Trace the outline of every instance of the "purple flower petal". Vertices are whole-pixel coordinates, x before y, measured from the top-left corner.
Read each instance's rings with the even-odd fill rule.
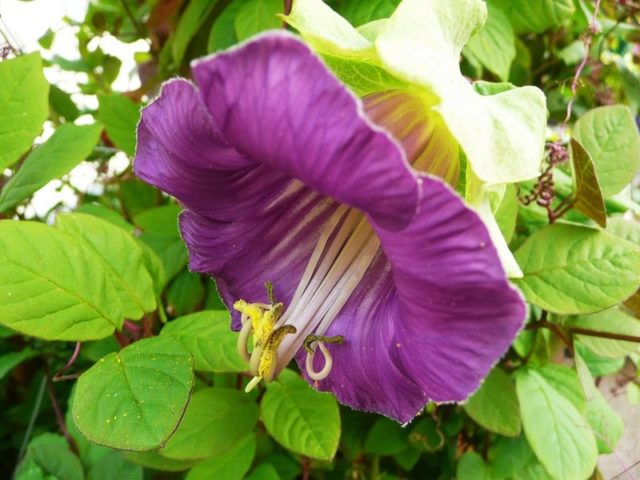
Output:
[[[405,423],[413,418],[428,400],[443,402],[464,400],[475,390],[494,364],[507,349],[522,325],[527,311],[519,293],[509,286],[486,229],[475,213],[470,210],[445,185],[434,179],[425,177],[418,216],[402,231],[391,231],[376,227],[384,253],[376,259],[346,305],[327,331],[326,335],[345,335],[346,341],[341,345],[326,345],[332,354],[334,366],[328,378],[318,383],[319,389],[332,391],[341,402],[358,409],[379,412]],[[316,369],[322,368],[322,356],[315,354]],[[298,363],[304,367],[304,355],[298,355]]]
[[[181,230],[190,252],[190,269],[214,275],[227,306],[241,298],[251,302],[266,301],[264,281],[273,281],[276,299],[289,305],[322,233],[340,203],[364,211],[380,239],[381,248],[326,333],[346,336],[345,344],[328,346],[334,357],[334,369],[318,386],[333,391],[343,403],[407,421],[429,400],[446,401],[466,399],[508,346],[521,325],[526,310],[520,296],[509,286],[482,222],[450,189],[434,178],[420,177],[410,168],[398,144],[366,119],[359,102],[344,89],[304,44],[287,34],[269,34],[231,51],[198,62],[193,71],[199,88],[179,79],[166,84],[159,99],[143,111],[135,169],[142,178],[174,196],[186,207],[181,219]],[[300,338],[283,342],[297,351]]]

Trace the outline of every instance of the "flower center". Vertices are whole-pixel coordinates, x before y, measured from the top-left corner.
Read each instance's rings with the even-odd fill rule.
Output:
[[[283,304],[276,303],[269,285],[268,290],[270,304],[248,303],[240,299],[233,307],[242,314],[242,327],[238,342],[240,353],[250,361],[250,368],[255,377],[246,388],[253,388],[260,380],[271,381],[289,362],[303,346],[307,349],[306,369],[309,377],[315,380],[326,378],[331,370],[332,360],[325,343],[342,343],[342,337],[328,337],[324,335],[333,321],[340,312],[354,291],[378,252],[380,241],[363,213],[345,206],[339,206],[324,227],[291,301],[285,311]],[[313,357],[318,347],[324,356],[324,366],[320,372],[313,370]],[[248,336],[253,331],[253,350],[249,356],[246,347]]]

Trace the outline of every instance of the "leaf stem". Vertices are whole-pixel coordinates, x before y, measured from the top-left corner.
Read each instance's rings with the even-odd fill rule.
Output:
[[[40,411],[47,381],[47,377],[45,373],[42,377],[34,405],[31,414],[19,452],[15,470],[14,469],[13,477],[15,480],[17,469],[24,456],[36,422],[38,415]]]

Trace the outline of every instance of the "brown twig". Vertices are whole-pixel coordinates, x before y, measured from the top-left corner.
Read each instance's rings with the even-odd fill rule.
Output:
[[[527,330],[533,330],[541,328],[546,328],[554,332],[563,342],[567,348],[573,356],[573,345],[571,340],[562,330],[559,326],[553,323],[548,321],[542,320],[529,324],[524,328]]]
[[[79,450],[74,438],[70,434],[66,425],[65,419],[58,403],[52,379],[49,375],[48,368],[47,369],[46,376],[47,390],[56,419],[56,421],[72,452],[73,452],[77,455],[79,454]]]

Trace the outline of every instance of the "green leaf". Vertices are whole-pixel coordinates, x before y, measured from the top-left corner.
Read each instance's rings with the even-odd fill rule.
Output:
[[[573,208],[586,215],[604,228],[606,227],[607,219],[603,196],[598,181],[593,162],[587,151],[575,139],[571,139],[571,151],[572,165],[575,182],[574,204]]]
[[[102,261],[121,300],[123,307],[123,313],[126,318],[134,320],[141,318],[145,312],[150,312],[156,309],[156,302],[153,281],[145,265],[144,258],[145,252],[134,238],[122,229],[106,221],[90,215],[74,213],[75,214],[59,215],[56,219],[56,224],[63,232],[85,243],[86,248],[91,249]]]
[[[180,460],[170,459],[161,455],[157,450],[151,450],[153,451],[135,452],[126,452],[126,458],[130,461],[148,468],[161,471],[176,472],[186,470],[192,466],[196,462],[191,460]]]
[[[171,315],[184,315],[192,312],[198,309],[204,298],[205,291],[202,279],[198,274],[184,270],[178,274],[169,287],[167,294],[167,309]]]
[[[576,371],[564,365],[552,364],[547,364],[535,369],[553,389],[559,393],[573,405],[578,412],[584,413],[586,409],[586,405],[584,393]]]
[[[96,217],[109,222],[130,233],[134,233],[134,226],[127,222],[118,212],[100,204],[93,203],[89,203],[80,206],[74,210],[74,213],[82,213]]]
[[[148,245],[157,255],[161,260],[165,270],[166,276],[165,280],[167,281],[174,277],[185,265],[188,257],[186,248],[178,230],[178,215],[182,209],[177,205],[169,205],[148,210],[134,217],[134,223],[143,230],[140,239]]]
[[[154,449],[164,445],[177,426],[187,405],[193,382],[192,360],[190,355],[177,341],[167,337],[155,337],[135,342],[118,353],[109,354],[84,373],[78,381],[72,409],[74,422],[80,431],[92,442],[114,448],[138,451]]]
[[[401,425],[386,418],[380,418],[374,424],[366,439],[364,447],[366,452],[379,455],[394,455],[406,450],[409,445],[407,429],[403,429]]]
[[[558,26],[562,24],[574,14],[575,10],[574,4],[572,0],[496,0],[496,4],[507,13],[513,26],[517,33],[523,33],[530,32],[541,33],[549,28]]]
[[[524,430],[530,446],[542,464],[553,477],[565,480],[583,480],[591,474],[596,466],[597,450],[595,439],[581,414],[576,410],[572,403],[550,386],[540,374],[530,369],[519,370],[516,379],[516,387],[521,409]]]
[[[183,345],[193,356],[195,370],[214,372],[240,372],[248,370],[248,366],[238,353],[236,348],[237,334],[230,329],[230,314],[226,311],[203,311],[178,318],[167,323],[160,332],[161,336],[170,336],[180,341]]]
[[[371,0],[367,1],[355,0],[347,0],[340,3],[340,13],[353,25],[357,27],[373,21],[386,18],[390,16],[400,2],[399,0]]]
[[[422,452],[412,447],[410,447],[399,453],[393,456],[394,459],[404,470],[409,471],[413,469],[420,459]]]
[[[530,237],[526,241],[515,254],[517,260],[524,273],[524,278],[514,280],[530,302],[553,313],[568,314],[591,313],[608,308],[626,299],[637,289],[640,282],[640,249],[630,243],[616,238],[604,232],[583,226],[564,224],[554,224],[540,230]]]
[[[469,52],[486,68],[498,76],[502,80],[506,82],[509,78],[510,67],[516,55],[515,36],[513,29],[509,20],[505,13],[496,6],[493,0],[487,1],[488,14],[487,21],[482,29],[470,38],[465,49]]]
[[[246,477],[246,480],[282,480],[278,473],[274,466],[268,463],[263,463],[254,469],[249,476]]]
[[[445,444],[444,434],[438,423],[429,417],[425,416],[414,425],[408,438],[412,448],[421,451],[432,453],[437,451],[443,448]],[[459,417],[461,420],[462,416]]]
[[[521,423],[519,407],[514,384],[507,374],[499,368],[494,368],[477,391],[464,405],[465,412],[479,424],[490,431],[512,437],[518,436],[521,430]]]
[[[583,391],[584,397],[588,402],[594,398],[596,389],[593,377],[588,367],[579,350],[577,347],[574,351],[574,362],[577,375]]]
[[[78,125],[67,123],[60,126],[46,142],[34,150],[26,159],[19,171],[5,185],[0,195],[0,211],[4,211],[18,204],[52,180],[67,173],[76,166],[90,154],[98,141],[102,128],[101,124],[83,125]]]
[[[72,122],[80,116],[80,111],[72,99],[70,94],[61,89],[55,85],[50,85],[49,102],[53,111],[57,114],[59,121],[61,117],[67,122]]]
[[[637,221],[625,219],[621,217],[616,217],[614,218],[609,218],[608,223],[607,232],[615,236],[631,242],[640,247],[640,225]],[[640,290],[624,301],[624,305],[638,318],[640,318]]]
[[[188,46],[193,38],[198,32],[212,10],[217,3],[217,0],[191,0],[182,14],[173,37],[172,52],[176,66],[180,66]]]
[[[66,440],[62,436],[49,433],[45,433],[32,440],[29,444],[25,457],[16,470],[16,479],[52,479],[75,480],[84,480],[84,473],[79,459],[70,450]]]
[[[140,106],[121,94],[99,95],[98,97],[99,107],[97,117],[105,126],[106,133],[111,141],[128,155],[133,156],[135,152],[136,138],[136,130],[140,115]]]
[[[261,402],[261,412],[263,421],[267,430],[271,436],[286,448],[294,452],[314,458],[325,460],[331,460],[336,452],[338,446],[340,434],[340,419],[338,407],[335,399],[332,395],[315,391],[302,379],[292,371],[284,370],[277,381],[267,384],[267,390]]]
[[[205,388],[194,393],[177,430],[160,451],[161,455],[166,457],[180,460],[189,459],[201,459],[223,454],[231,449],[253,431],[258,418],[258,409],[253,399],[242,391],[222,388]]]
[[[23,350],[16,352],[5,353],[0,356],[0,380],[4,379],[12,370],[23,362],[38,355],[38,353],[28,348],[23,349]]]
[[[87,480],[143,480],[144,474],[142,467],[136,464],[128,462],[125,458],[122,452],[109,450],[105,454],[90,464],[87,469]]]
[[[628,107],[621,105],[600,107],[592,110],[581,116],[574,126],[574,136],[582,145],[589,154],[594,163],[599,183],[604,196],[608,197],[619,192],[631,182],[640,167],[640,136],[634,119]]]
[[[474,452],[467,452],[463,454],[458,463],[456,471],[456,480],[492,480],[491,472],[489,467],[478,453]]]
[[[588,423],[594,431],[599,454],[613,453],[622,435],[624,428],[624,423],[622,419],[618,414],[607,402],[600,391],[595,390],[594,398],[587,404],[586,417]]]
[[[600,356],[592,352],[586,347],[579,342],[575,342],[574,347],[586,364],[590,373],[595,377],[608,375],[617,372],[625,364],[625,358],[619,358],[613,359]]]
[[[41,133],[43,125],[49,114],[48,98],[49,86],[44,76],[41,57],[34,53],[0,62],[0,118],[0,171],[14,164],[31,146],[34,139]]]
[[[239,9],[234,22],[235,30],[238,40],[242,41],[260,32],[281,27],[283,21],[276,16],[283,12],[283,2],[280,0],[249,0]]]
[[[492,441],[488,456],[490,461],[489,464],[492,476],[497,479],[504,479],[512,477],[513,475],[522,470],[525,465],[534,457],[523,433],[519,437],[513,438],[497,437]]]
[[[120,183],[120,198],[128,216],[132,218],[141,213],[157,206],[161,196],[160,192],[152,186],[146,183],[136,179],[129,179]]]
[[[213,479],[236,480],[242,480],[252,464],[256,449],[256,442],[255,435],[251,434],[246,437],[227,452],[213,457],[199,463],[192,468],[186,476],[186,480],[209,480]]]
[[[640,337],[640,321],[616,308],[593,314],[567,318],[563,323],[570,328],[581,328],[598,332],[612,333]],[[595,336],[581,335],[577,333],[575,339],[588,348],[594,353],[603,357],[614,358],[623,357],[633,352],[639,351],[640,344],[636,342],[625,341],[612,339],[602,338]]]
[[[235,31],[234,20],[241,8],[248,3],[249,0],[233,0],[221,13],[216,19],[210,31],[207,48],[209,53],[213,53],[230,47],[238,42],[238,38]]]
[[[557,480],[551,477],[544,467],[538,460],[534,458],[524,468],[514,474],[513,480]]]
[[[94,253],[79,242],[57,230],[40,223],[8,220],[0,223],[0,323],[21,333],[49,340],[83,341],[103,338],[122,326],[123,319],[121,302],[111,282],[109,275],[102,262]]]

